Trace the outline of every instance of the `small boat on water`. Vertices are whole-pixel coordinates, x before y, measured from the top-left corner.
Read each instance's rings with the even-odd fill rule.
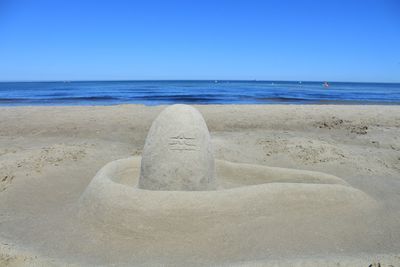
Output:
[[[328,82],[325,81],[323,84],[323,87],[328,88],[330,86]]]

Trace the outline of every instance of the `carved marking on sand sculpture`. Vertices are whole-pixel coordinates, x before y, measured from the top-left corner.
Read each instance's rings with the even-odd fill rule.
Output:
[[[170,137],[169,148],[170,150],[185,151],[193,151],[197,150],[196,139],[195,137],[189,137],[183,133],[182,133],[175,136]]]

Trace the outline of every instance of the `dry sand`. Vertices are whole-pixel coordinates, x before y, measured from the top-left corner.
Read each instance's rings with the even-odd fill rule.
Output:
[[[301,106],[297,105],[239,106],[196,106],[204,116],[210,131],[217,161],[217,173],[220,178],[220,189],[216,191],[166,195],[162,192],[139,192],[126,190],[124,199],[112,201],[105,197],[92,214],[82,209],[82,195],[97,172],[109,162],[126,158],[135,174],[147,133],[153,120],[163,108],[137,105],[123,105],[104,107],[34,107],[0,108],[0,266],[86,266],[109,265],[120,266],[169,264],[174,265],[336,266],[400,266],[400,106]],[[340,177],[339,183],[335,178],[296,170],[316,171]],[[112,185],[118,187],[134,184],[127,175],[128,179]],[[300,173],[303,179],[292,178]]]

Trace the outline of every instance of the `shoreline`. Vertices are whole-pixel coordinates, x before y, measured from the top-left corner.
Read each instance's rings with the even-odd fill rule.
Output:
[[[267,99],[265,100],[271,102],[262,102],[264,100],[258,100],[261,102],[238,103],[197,103],[196,101],[192,102],[176,102],[155,104],[135,103],[124,103],[94,104],[50,104],[46,104],[48,105],[42,103],[38,104],[27,105],[15,103],[16,104],[0,104],[0,108],[23,107],[93,107],[110,106],[133,105],[140,105],[148,107],[159,106],[164,106],[176,104],[183,104],[201,106],[245,106],[249,105],[264,106],[289,105],[293,105],[294,106],[298,105],[311,106],[400,106],[400,102],[390,102],[384,101],[380,102],[374,101],[368,101],[368,100],[364,102],[360,101],[340,100],[320,100],[316,101],[302,100],[294,100],[288,99],[288,100],[279,98],[275,99]]]
[[[95,105],[23,105],[19,106],[15,105],[12,106],[0,105],[0,109],[15,108],[62,108],[85,107],[107,107],[130,106],[155,107],[163,107],[176,104],[184,104],[199,107],[214,107],[233,106],[244,107],[249,106],[268,107],[291,106],[301,106],[310,107],[314,106],[319,107],[325,106],[330,107],[369,107],[373,106],[380,107],[385,106],[392,107],[396,107],[400,106],[400,102],[399,104],[349,104],[317,104],[313,103],[309,104],[300,103],[298,104],[284,103],[268,104],[262,103],[258,104],[250,103],[236,104],[238,103],[217,104],[209,103],[211,104],[181,103],[160,104],[154,105],[148,105],[140,103],[116,103],[118,104],[102,105],[101,104]]]

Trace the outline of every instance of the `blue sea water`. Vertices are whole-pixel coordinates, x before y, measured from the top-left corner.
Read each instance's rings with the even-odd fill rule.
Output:
[[[329,87],[324,87],[322,82],[250,81],[91,81],[77,82],[0,82],[0,106],[49,105],[107,105],[133,103],[137,104],[154,105],[179,103],[198,104],[373,104],[396,105],[400,104],[400,84],[368,83],[351,83],[335,82],[329,83]]]

